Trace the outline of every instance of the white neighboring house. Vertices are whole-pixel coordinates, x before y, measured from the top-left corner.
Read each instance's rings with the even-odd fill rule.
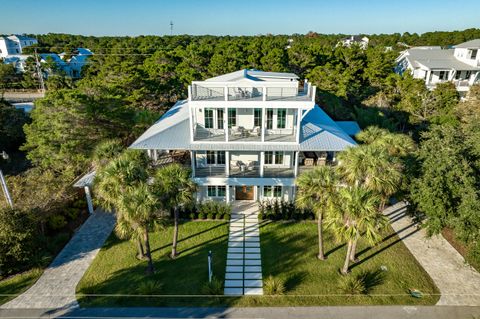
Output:
[[[299,173],[313,168],[318,165],[329,165],[335,162],[336,153],[356,144],[350,135],[358,133],[358,124],[349,122],[334,122],[315,102],[316,87],[306,81],[300,88],[298,75],[290,73],[278,73],[253,70],[242,70],[201,81],[193,81],[188,88],[188,99],[178,102],[132,144],[129,148],[145,150],[159,165],[177,154],[188,155],[193,179],[199,186],[197,200],[218,200],[222,201],[276,199],[293,200],[295,196],[295,180]]]
[[[429,89],[433,89],[437,83],[452,81],[462,96],[464,96],[471,86],[480,81],[480,39],[476,39],[459,44],[450,49],[444,49],[435,46],[429,47],[416,47],[403,51],[397,59],[397,63],[396,72],[401,74],[407,70],[411,72],[414,78],[424,79],[426,85]]]
[[[23,49],[38,43],[37,39],[21,35],[13,35],[6,37],[0,37],[0,57],[5,58],[9,56],[22,55]]]
[[[89,49],[81,48],[77,48],[73,53],[72,57],[66,60],[66,53],[64,52],[59,54],[53,53],[45,53],[39,54],[41,63],[46,63],[48,58],[50,58],[54,61],[58,68],[64,72],[68,76],[74,78],[80,78],[82,68],[88,63],[87,61],[88,57],[92,56],[93,54]]]
[[[338,45],[341,45],[346,47],[350,47],[353,45],[358,45],[361,49],[365,50],[368,46],[369,42],[369,38],[365,36],[357,35],[352,35],[348,37],[346,37],[341,39]]]

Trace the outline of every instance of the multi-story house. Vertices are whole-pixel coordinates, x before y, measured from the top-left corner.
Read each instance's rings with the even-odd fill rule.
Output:
[[[369,38],[365,36],[357,35],[352,35],[341,39],[337,45],[341,45],[347,47],[351,47],[352,45],[356,45],[360,47],[360,48],[364,50],[368,48],[369,42]]]
[[[192,172],[192,177],[199,186],[197,200],[213,199],[222,201],[275,199],[292,200],[295,196],[295,178],[302,172],[318,165],[328,165],[335,162],[335,154],[356,143],[346,131],[351,130],[351,136],[359,130],[350,123],[336,123],[319,107],[315,104],[315,87],[305,80],[302,87],[296,74],[267,72],[252,70],[242,70],[201,81],[194,81],[188,88],[188,100],[179,101],[129,147],[146,150],[153,159],[159,161],[187,152]]]
[[[439,83],[450,81],[454,83],[461,96],[465,96],[466,93],[473,84],[480,82],[480,39],[476,39],[459,44],[450,49],[443,49],[440,47],[419,47],[413,48],[403,51],[397,59],[397,63],[396,72],[400,74],[406,71],[410,71],[414,78],[423,79],[428,88],[433,89]]]
[[[37,39],[21,35],[13,35],[6,37],[0,37],[0,57],[3,58],[13,55],[21,55],[24,48],[38,43]]]

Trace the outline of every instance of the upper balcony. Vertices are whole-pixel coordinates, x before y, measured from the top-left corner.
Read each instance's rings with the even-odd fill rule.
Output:
[[[189,89],[189,101],[200,102],[204,101],[207,102],[240,102],[238,101],[246,102],[250,101],[259,102],[271,102],[275,101],[290,102],[315,102],[315,95],[316,87],[311,85],[307,80],[304,85],[299,87],[293,86],[297,83],[281,82],[270,82],[260,85],[245,86],[245,85],[240,86],[231,83],[222,85],[216,82],[212,83],[206,82],[193,82]]]

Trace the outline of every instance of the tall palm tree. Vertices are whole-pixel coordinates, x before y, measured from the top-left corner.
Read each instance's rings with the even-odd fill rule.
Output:
[[[335,192],[335,188],[337,187],[338,179],[334,170],[331,166],[319,166],[310,171],[307,171],[301,174],[296,181],[298,188],[296,199],[296,203],[299,208],[312,210],[315,214],[317,218],[318,240],[318,259],[323,260],[325,259],[323,244],[323,220],[329,204]]]
[[[415,150],[415,144],[410,136],[404,134],[396,133],[392,133],[385,129],[381,128],[377,126],[369,126],[356,135],[356,139],[368,145],[373,145],[384,148],[388,153],[389,155],[397,157],[404,157]]]
[[[347,251],[344,264],[341,270],[342,274],[347,274],[349,269],[349,264],[351,260],[351,255],[354,243],[360,237],[364,237],[369,243],[374,244],[378,242],[381,238],[380,231],[386,224],[386,217],[378,211],[377,203],[379,199],[374,193],[362,187],[352,186],[339,189],[336,198],[329,206],[329,214],[327,215],[326,224],[332,230],[339,241],[347,242]]]
[[[172,247],[171,257],[174,258],[177,256],[177,248],[179,225],[179,211],[181,207],[194,201],[194,194],[197,189],[197,185],[190,179],[190,170],[179,164],[175,163],[161,167],[155,173],[152,187],[155,193],[166,208],[174,211],[174,229]]]
[[[108,139],[98,144],[93,151],[92,157],[93,161],[93,168],[98,169],[108,164],[112,160],[121,154],[124,149],[120,139]]]
[[[153,261],[151,255],[149,236],[149,231],[155,222],[155,217],[158,206],[157,198],[153,195],[146,183],[141,183],[136,186],[128,189],[123,195],[120,201],[119,209],[122,223],[117,224],[116,231],[121,234],[130,235],[122,232],[129,228],[140,238],[142,238],[145,246],[145,255],[148,262],[147,273],[151,275],[154,271]],[[127,223],[127,227],[123,226]]]

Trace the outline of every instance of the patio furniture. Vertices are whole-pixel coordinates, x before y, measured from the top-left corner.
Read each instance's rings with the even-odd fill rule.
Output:
[[[240,126],[232,126],[230,130],[231,135],[233,136],[237,136],[242,137],[244,133],[244,128]]]
[[[312,158],[305,158],[304,163],[305,166],[313,166],[314,164],[314,159]]]
[[[257,162],[255,161],[251,161],[249,162],[248,163],[247,170],[252,171],[254,170],[256,165],[257,165]]]
[[[261,127],[259,126],[255,126],[252,131],[252,135],[255,136],[260,136],[261,134]]]

